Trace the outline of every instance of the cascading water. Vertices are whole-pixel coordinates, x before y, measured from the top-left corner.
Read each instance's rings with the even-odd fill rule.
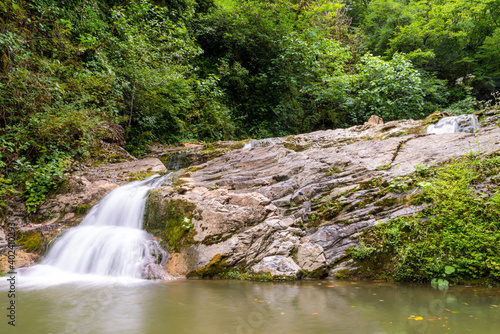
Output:
[[[430,134],[439,134],[448,133],[465,132],[474,133],[479,127],[478,120],[476,116],[472,114],[467,115],[462,115],[458,116],[446,117],[441,119],[436,123],[428,126],[426,132]]]
[[[255,147],[264,147],[273,146],[273,145],[282,143],[284,140],[281,138],[265,138],[267,139],[253,140],[247,143],[243,146],[242,150],[249,149]]]
[[[161,269],[158,259],[162,262],[166,259],[166,253],[148,233],[142,229],[143,215],[148,191],[163,184],[170,175],[161,177],[157,176],[150,177],[142,181],[133,182],[115,189],[106,196],[95,206],[91,210],[80,225],[65,232],[56,239],[41,263],[24,271],[23,276],[45,277],[49,276],[74,275],[90,275],[127,278],[168,278],[168,274]]]

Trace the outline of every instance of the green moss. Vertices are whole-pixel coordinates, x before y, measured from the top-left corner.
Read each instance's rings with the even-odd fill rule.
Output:
[[[391,169],[392,165],[391,167],[391,164],[386,165],[380,166],[375,169],[378,171],[383,170],[387,170]]]
[[[318,279],[322,279],[327,277],[328,275],[328,270],[325,268],[321,268],[316,270],[309,272],[310,271],[300,270],[297,276],[303,278]]]
[[[424,121],[425,126],[427,126],[436,123],[442,118],[447,117],[452,115],[448,114],[450,113],[437,111],[433,113],[425,118]]]
[[[383,199],[374,203],[375,206],[384,208],[392,206],[398,203],[398,199],[393,197],[387,197]]]
[[[330,175],[336,174],[341,172],[342,171],[338,168],[334,168],[336,167],[333,168],[329,171],[326,173],[325,172],[325,177],[332,176]]]
[[[168,250],[178,252],[183,248],[195,243],[194,237],[197,233],[193,226],[192,221],[196,206],[188,201],[179,199],[173,200],[161,198],[159,191],[152,191],[149,197],[146,205],[144,226],[145,230],[162,239],[162,246]]]
[[[348,204],[346,203],[336,201],[332,200],[330,200],[325,203],[321,205],[319,210],[319,214],[323,220],[333,219],[333,218],[337,217]]]
[[[335,221],[335,224],[343,224],[345,225],[350,224],[350,219],[342,219],[344,220],[339,220]]]
[[[379,213],[384,211],[384,209],[379,207],[374,209],[373,209],[368,212],[369,215],[375,215]]]
[[[198,169],[198,167],[194,166],[190,167],[187,169],[188,174],[189,173],[193,173],[197,171]]]
[[[186,276],[188,278],[223,278],[227,276],[228,269],[228,265],[220,254],[216,254],[209,263],[204,266],[200,268],[195,269],[187,273]]]
[[[348,279],[353,277],[351,270],[347,269],[342,269],[337,272],[334,277],[340,279]]]
[[[413,205],[419,205],[423,204],[428,201],[427,196],[424,196],[426,195],[422,193],[418,193],[414,195],[413,195],[410,200],[410,204]]]
[[[229,146],[229,149],[232,150],[242,149],[243,148],[245,144],[249,143],[251,140],[252,139],[247,139],[235,143]]]
[[[202,154],[206,161],[214,159],[223,155],[229,151],[226,149],[206,149],[202,151]]]
[[[84,204],[79,204],[76,206],[75,213],[79,215],[84,214],[86,214],[90,209],[90,205]]]
[[[26,233],[20,235],[20,236],[17,241],[18,244],[25,250],[29,252],[34,252],[38,250],[39,250],[42,245],[42,237],[40,232],[35,231],[31,231]]]
[[[267,273],[252,274],[249,270],[244,271],[240,271],[237,267],[236,269],[232,269],[226,274],[225,278],[242,280],[257,281],[272,281],[276,282],[285,281],[293,281],[297,279],[293,277],[281,276],[272,276],[271,274]]]
[[[127,178],[128,183],[129,182],[136,181],[140,181],[145,179],[150,176],[154,174],[154,173],[146,171],[139,171],[141,172],[133,173],[129,174]]]
[[[320,216],[314,213],[311,213],[309,217],[309,223],[306,225],[309,227],[316,227],[320,226]]]
[[[287,149],[288,149],[292,150],[296,152],[300,152],[306,150],[307,148],[307,147],[296,143],[292,143],[292,142],[287,141],[284,143],[284,147]]]
[[[362,182],[360,184],[358,190],[367,190],[379,187],[384,185],[385,182],[382,180],[383,179],[379,177],[368,181]]]

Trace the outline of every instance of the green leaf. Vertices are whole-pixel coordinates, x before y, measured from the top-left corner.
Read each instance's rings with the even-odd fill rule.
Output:
[[[456,271],[455,267],[451,266],[445,266],[445,272],[448,276],[449,275],[455,272]]]

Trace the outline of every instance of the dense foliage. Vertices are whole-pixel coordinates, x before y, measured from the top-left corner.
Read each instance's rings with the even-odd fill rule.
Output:
[[[412,0],[366,1],[298,0],[248,1],[224,0],[0,0],[0,199],[20,192],[27,202],[29,211],[34,211],[48,193],[56,188],[74,161],[86,159],[100,139],[114,137],[122,127],[128,151],[139,154],[151,142],[174,144],[189,141],[209,141],[286,135],[328,128],[362,124],[373,113],[386,119],[421,118],[438,109],[446,109],[454,113],[472,112],[476,98],[485,99],[500,87],[499,0],[443,0],[428,2]]]
[[[439,168],[420,166],[419,173],[411,182],[420,188],[419,201],[428,205],[425,210],[414,216],[402,216],[380,225],[371,236],[365,237],[361,247],[353,251],[352,255],[361,263],[365,263],[373,269],[378,266],[377,272],[401,281],[424,281],[439,280],[443,282],[488,280],[492,282],[500,282],[500,251],[498,241],[500,237],[500,190],[499,185],[500,155],[482,157],[472,154]]]

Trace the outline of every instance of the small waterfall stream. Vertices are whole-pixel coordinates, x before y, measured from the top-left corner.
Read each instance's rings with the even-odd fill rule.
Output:
[[[160,263],[166,260],[167,254],[149,234],[142,229],[143,217],[148,191],[161,185],[166,181],[169,175],[164,176],[153,176],[141,181],[132,182],[113,190],[94,206],[79,226],[70,229],[59,236],[54,242],[40,264],[27,269],[21,274],[25,277],[53,277],[86,275],[139,279],[144,278],[168,278]]]
[[[256,140],[252,140],[244,145],[242,149],[244,150],[256,147],[265,147],[272,146],[276,144],[279,144],[285,141],[281,138],[266,138],[264,139]]]
[[[436,123],[428,126],[426,132],[430,134],[441,134],[448,133],[465,132],[474,133],[479,127],[477,116],[471,114],[466,115],[462,115],[458,116],[446,117],[441,119]]]

